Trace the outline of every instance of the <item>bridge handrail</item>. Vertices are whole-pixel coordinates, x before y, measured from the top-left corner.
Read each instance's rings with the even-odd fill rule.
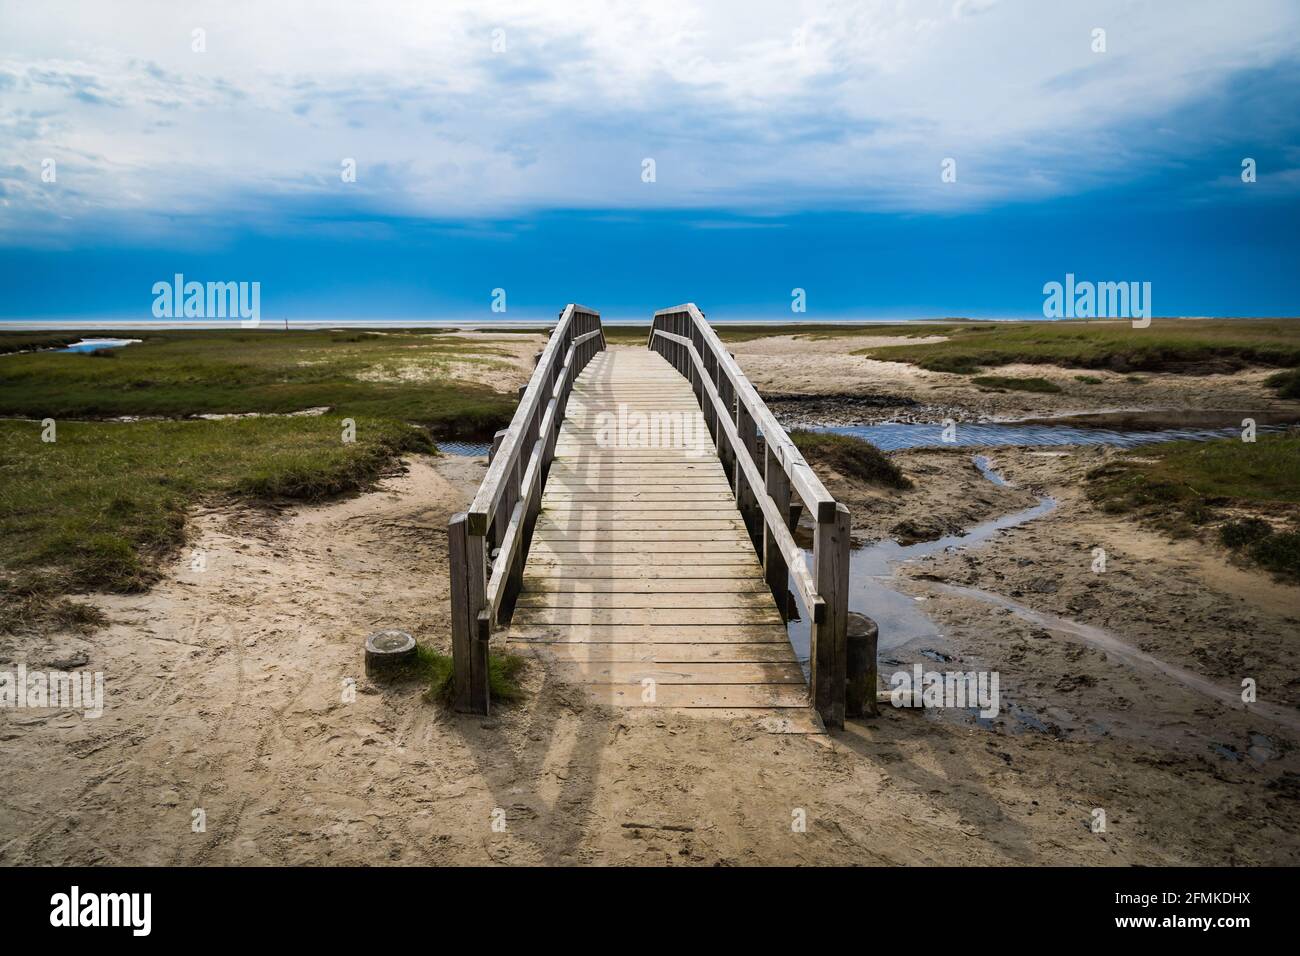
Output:
[[[543,350],[538,354],[536,365],[508,427],[496,433],[487,472],[467,511],[452,516],[448,528],[449,570],[451,591],[454,704],[457,710],[488,713],[488,641],[500,622],[501,607],[508,593],[518,591],[546,480],[573,381],[594,355],[607,347],[599,312],[573,303],[565,307]]]
[[[748,529],[783,617],[788,617],[787,581],[793,579],[796,594],[811,624],[811,659],[813,702],[827,725],[843,726],[846,691],[848,562],[850,523],[848,510],[830,495],[693,302],[655,312],[646,346],[658,352],[691,382]],[[815,519],[813,567],[810,571],[803,551],[794,540],[792,530],[798,516],[789,508],[792,488]],[[763,467],[759,470],[759,432],[764,440]]]

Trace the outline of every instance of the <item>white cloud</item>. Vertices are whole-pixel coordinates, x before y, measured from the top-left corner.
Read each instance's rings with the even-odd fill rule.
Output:
[[[944,209],[1078,191],[1122,170],[1130,159],[1120,134],[1135,123],[1154,122],[1222,86],[1235,72],[1296,59],[1300,8],[1287,0],[1264,0],[1228,7],[1214,0],[1138,4],[1105,0],[1082,5],[1009,0],[897,0],[659,4],[619,2],[230,2],[102,4],[0,0],[0,234],[30,236],[103,220],[164,223],[174,215],[256,216],[289,203],[417,216],[463,216],[552,207],[729,207],[760,214],[822,204],[861,209]],[[941,185],[938,164],[950,155],[958,160],[958,184]],[[344,157],[357,159],[358,181],[344,185],[337,175]],[[44,156],[59,162],[57,186],[39,181]],[[1108,53],[1091,52],[1091,29],[1108,31]],[[644,157],[656,158],[657,183],[639,178]],[[206,53],[190,49],[195,28],[206,30]],[[492,52],[492,30],[504,30],[505,52]]]

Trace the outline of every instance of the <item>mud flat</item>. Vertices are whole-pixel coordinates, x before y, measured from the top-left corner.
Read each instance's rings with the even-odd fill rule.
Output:
[[[855,352],[899,344],[898,336],[849,335],[821,338],[803,335],[776,335],[730,343],[739,364],[761,393],[780,397],[773,407],[793,424],[855,424],[883,421],[939,421],[950,416],[958,421],[1037,418],[1070,414],[1085,415],[1104,410],[1124,414],[1145,410],[1162,413],[1176,423],[1185,412],[1209,419],[1212,412],[1248,412],[1262,422],[1300,422],[1300,401],[1279,398],[1264,382],[1276,368],[1250,368],[1206,374],[1162,372],[1127,372],[1037,364],[1007,364],[988,370],[1000,377],[1044,379],[1060,392],[1022,392],[981,387],[968,375],[929,370],[900,361],[881,361]],[[905,341],[915,346],[934,338],[919,337]]]

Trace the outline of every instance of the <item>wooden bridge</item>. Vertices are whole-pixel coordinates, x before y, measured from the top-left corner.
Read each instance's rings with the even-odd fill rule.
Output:
[[[456,514],[448,526],[457,709],[483,714],[489,710],[488,648],[491,641],[542,659],[550,674],[612,705],[680,709],[706,715],[760,717],[792,730],[844,725],[849,515],[828,493],[693,303],[655,312],[646,348],[608,348],[598,313],[579,305],[567,305],[541,354],[510,426],[496,435],[487,473],[467,513]],[[806,680],[784,627],[792,594],[811,626],[810,681]],[[814,520],[812,565],[792,532],[804,508]]]

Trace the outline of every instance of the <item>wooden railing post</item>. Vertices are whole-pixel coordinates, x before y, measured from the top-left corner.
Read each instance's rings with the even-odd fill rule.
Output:
[[[486,715],[489,709],[488,665],[488,642],[479,625],[479,614],[485,603],[486,568],[483,536],[469,533],[467,513],[454,514],[449,523],[448,532],[452,627],[453,667],[453,696],[455,710]]]
[[[837,502],[832,518],[818,522],[814,535],[814,577],[818,594],[825,603],[823,619],[812,623],[811,673],[814,705],[827,726],[839,728],[844,726],[847,670],[847,607],[850,540],[850,517],[847,507]]]
[[[741,469],[735,468],[734,495],[743,518],[751,541],[757,551],[762,548],[763,541],[761,525],[761,513],[755,495],[755,490],[750,488]],[[757,428],[754,418],[741,402],[735,402],[735,423],[738,436],[750,458],[755,463],[759,463]]]
[[[764,520],[763,560],[766,582],[770,587],[783,620],[789,620],[789,590],[788,585],[789,569],[778,545],[775,532]],[[771,444],[765,441],[765,478],[766,492],[770,496],[780,515],[787,515],[791,496],[789,479]]]

